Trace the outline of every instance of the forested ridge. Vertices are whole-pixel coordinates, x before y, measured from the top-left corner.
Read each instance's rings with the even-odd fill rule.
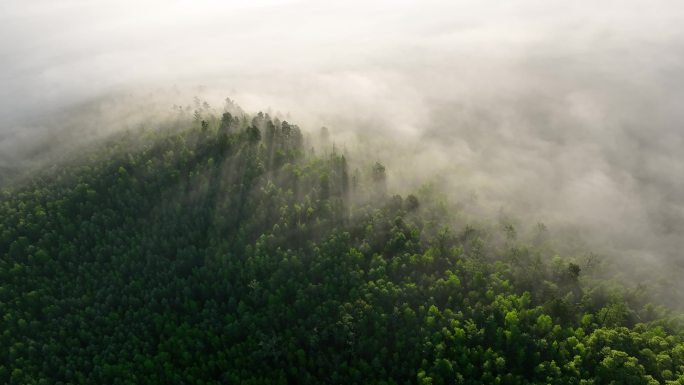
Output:
[[[171,128],[122,131],[54,164],[32,172],[2,189],[0,202],[0,383],[15,384],[416,384],[684,384],[684,333],[676,318],[662,308],[646,303],[633,291],[591,278],[591,266],[574,256],[558,256],[544,241],[517,237],[515,226],[455,226],[436,192],[425,189],[406,196],[395,195],[386,187],[387,170],[374,160],[356,169],[334,147],[312,151],[297,126],[262,114],[225,113],[218,117],[199,111],[194,118],[181,118]]]

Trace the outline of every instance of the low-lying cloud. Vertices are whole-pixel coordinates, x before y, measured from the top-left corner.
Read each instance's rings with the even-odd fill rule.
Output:
[[[388,166],[390,181],[398,190],[409,191],[425,183],[436,183],[455,199],[507,211],[529,221],[584,228],[584,235],[605,252],[617,255],[644,270],[682,272],[684,242],[684,108],[684,29],[684,5],[675,0],[581,1],[561,3],[537,0],[503,1],[355,1],[333,4],[324,2],[275,0],[263,2],[175,1],[60,2],[0,3],[0,166],[6,167],[36,155],[31,147],[59,134],[71,121],[63,113],[88,104],[109,121],[92,122],[92,126],[117,127],[116,100],[133,100],[137,103],[186,103],[194,94],[215,102],[228,95],[249,111],[273,109],[315,133],[320,126],[330,127],[338,144],[355,153],[371,153]]]

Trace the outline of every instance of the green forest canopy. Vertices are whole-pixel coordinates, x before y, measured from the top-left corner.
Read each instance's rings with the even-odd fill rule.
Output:
[[[345,156],[329,150],[320,156],[307,149],[298,126],[262,114],[213,117],[200,109],[194,119],[180,118],[174,128],[131,131],[116,134],[66,160],[31,173],[0,193],[0,382],[11,384],[268,384],[280,383],[382,384],[684,384],[684,337],[682,326],[667,311],[641,301],[633,292],[590,279],[586,266],[573,259],[558,256],[541,242],[519,239],[512,224],[495,230],[475,226],[449,227],[449,214],[429,190],[402,197],[387,191],[384,165],[372,163],[367,170],[351,171]]]

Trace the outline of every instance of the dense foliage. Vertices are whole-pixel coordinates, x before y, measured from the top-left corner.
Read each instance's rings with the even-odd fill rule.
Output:
[[[514,226],[504,226],[499,237],[475,226],[449,227],[448,214],[427,193],[402,197],[386,192],[384,167],[378,163],[361,172],[349,172],[346,158],[332,151],[320,156],[306,149],[298,127],[260,113],[252,119],[226,113],[220,118],[199,115],[184,128],[121,133],[67,161],[33,174],[1,194],[0,209],[0,382],[11,384],[229,384],[320,383],[451,384],[455,383],[646,384],[684,383],[684,333],[655,310],[632,299],[628,291],[616,291],[584,278],[586,268],[573,260],[557,257],[538,243],[517,241]]]

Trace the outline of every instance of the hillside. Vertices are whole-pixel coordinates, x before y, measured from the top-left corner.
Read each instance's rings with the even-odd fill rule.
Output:
[[[591,267],[571,256],[559,256],[542,242],[518,238],[514,227],[453,226],[437,194],[426,189],[404,197],[387,190],[385,166],[372,160],[357,169],[334,148],[311,150],[297,126],[260,113],[254,116],[224,114],[220,117],[185,118],[166,128],[122,132],[19,179],[0,195],[0,384],[272,384],[276,383],[495,384],[684,384],[684,331],[666,310],[644,303],[635,293],[591,279]]]

